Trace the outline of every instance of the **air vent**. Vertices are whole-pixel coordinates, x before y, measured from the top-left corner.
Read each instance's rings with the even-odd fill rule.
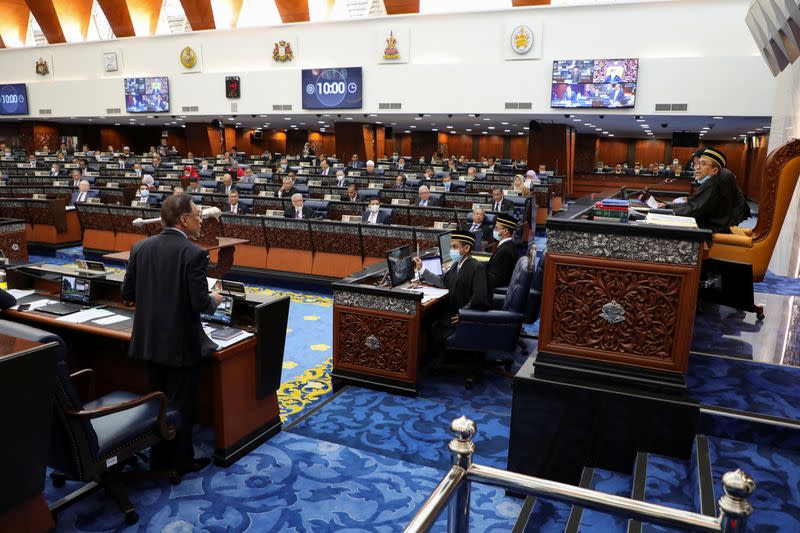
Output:
[[[117,114],[121,113],[121,109],[119,108],[107,108],[106,110],[106,114]]]
[[[688,109],[688,104],[672,104],[671,106],[671,110],[674,111],[687,111]]]
[[[199,106],[182,106],[182,112],[198,112],[199,110]]]
[[[292,109],[292,105],[288,105],[284,104],[285,105],[273,105],[272,107],[273,111],[291,111]]]
[[[39,109],[39,114],[42,115],[51,115],[52,113],[52,109]]]
[[[231,103],[231,112],[238,112],[238,103]]]
[[[387,103],[379,103],[379,109],[388,110],[398,110],[402,109],[402,104],[400,103],[391,103],[385,102]]]
[[[671,104],[656,104],[655,107],[655,111],[671,111]]]
[[[505,109],[532,109],[532,102],[505,102]]]

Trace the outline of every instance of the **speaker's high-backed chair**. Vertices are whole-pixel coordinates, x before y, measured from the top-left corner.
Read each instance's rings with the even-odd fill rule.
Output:
[[[764,177],[761,187],[757,226],[752,230],[734,227],[731,234],[714,234],[712,246],[710,250],[710,258],[733,261],[750,264],[754,282],[763,280],[770,261],[800,174],[800,138],[787,143],[772,152],[767,158],[764,168]]]

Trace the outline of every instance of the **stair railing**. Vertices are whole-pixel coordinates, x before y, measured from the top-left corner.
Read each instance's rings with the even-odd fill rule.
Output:
[[[451,429],[457,436],[448,443],[452,458],[451,468],[417,512],[405,529],[407,533],[427,532],[437,520],[443,511],[448,508],[447,533],[467,533],[469,528],[471,482],[477,482],[531,496],[543,497],[643,522],[699,532],[734,533],[743,533],[752,508],[747,499],[756,487],[752,478],[740,470],[723,474],[722,481],[725,494],[717,501],[721,516],[713,517],[632,499],[476,464],[472,462],[475,446],[472,439],[477,430],[475,422],[463,416],[451,422]]]

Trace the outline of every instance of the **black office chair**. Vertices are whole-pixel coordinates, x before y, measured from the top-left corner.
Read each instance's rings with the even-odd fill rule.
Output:
[[[140,480],[167,479],[176,486],[181,482],[175,470],[123,471],[127,465],[136,466],[141,452],[160,441],[173,439],[179,419],[178,412],[167,407],[167,398],[163,392],[153,392],[143,396],[123,391],[116,391],[86,403],[82,402],[72,381],[88,381],[89,396],[93,390],[93,371],[87,368],[70,375],[65,359],[66,347],[61,338],[49,332],[14,322],[0,320],[0,334],[41,342],[57,342],[61,347],[59,360],[56,367],[57,377],[53,423],[51,430],[48,466],[54,469],[50,476],[55,486],[63,486],[68,479],[88,483],[50,506],[50,510],[54,514],[102,487],[116,500],[125,514],[125,522],[129,525],[135,524],[139,518],[121,483]]]
[[[523,324],[533,324],[540,318],[541,299],[544,275],[544,261],[546,252],[543,252],[537,263],[533,273],[533,277],[524,311],[524,317]],[[508,287],[504,286],[495,288],[492,295],[493,302],[505,298]],[[522,338],[538,338],[538,335],[530,335],[524,333],[520,335],[519,345],[523,348],[527,348]]]
[[[497,352],[512,353],[516,350],[528,302],[533,277],[528,256],[521,256],[516,263],[509,286],[503,296],[494,296],[492,304],[494,309],[490,310],[460,309],[459,314],[459,321],[455,331],[448,339],[446,347],[450,350],[469,352],[483,352],[484,356],[477,361],[465,383],[467,389],[471,388],[476,378],[480,377],[486,364],[485,352]],[[499,362],[509,371],[512,363],[512,359],[504,359]]]

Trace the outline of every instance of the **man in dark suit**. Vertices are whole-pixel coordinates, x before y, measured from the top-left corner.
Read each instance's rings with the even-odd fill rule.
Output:
[[[496,158],[493,156],[489,156],[487,163],[487,166],[485,170],[487,172],[495,172],[496,170]]]
[[[86,180],[81,180],[79,184],[79,190],[71,194],[71,198],[69,204],[70,206],[74,206],[78,203],[83,203],[87,202],[89,198],[96,197],[98,195],[96,191],[90,191],[90,183]]]
[[[625,97],[624,92],[620,84],[615,84],[610,94],[609,99],[609,105],[616,106],[620,106],[625,104]]]
[[[300,193],[296,193],[291,196],[292,206],[285,209],[284,214],[285,218],[304,219],[309,219],[314,218],[314,210],[309,207],[304,205],[304,199]]]
[[[363,164],[360,160],[359,162],[358,156],[357,154],[353,154],[351,158],[351,160],[349,166],[354,169],[361,168],[363,168]]]
[[[373,198],[369,200],[369,205],[362,215],[362,222],[369,224],[389,224],[389,214],[380,210],[380,202],[378,198]]]
[[[425,282],[436,287],[449,289],[448,308],[444,316],[433,324],[432,328],[433,346],[433,353],[442,353],[446,340],[453,332],[458,322],[458,313],[461,308],[487,308],[489,304],[485,267],[470,255],[475,243],[475,236],[469,232],[456,229],[451,236],[451,250],[441,250],[442,254],[449,254],[453,264],[442,276],[434,274],[424,267],[420,258],[416,257],[413,260],[421,278]]]
[[[40,164],[37,160],[36,155],[32,154],[28,156],[28,166],[31,168],[37,168],[41,165]]]
[[[356,184],[352,183],[347,186],[347,193],[341,196],[341,201],[350,202],[355,202],[359,201],[358,194],[358,190]]]
[[[61,165],[58,163],[53,163],[50,170],[50,177],[59,177],[63,175],[62,172]]]
[[[511,213],[514,208],[512,201],[504,197],[503,190],[501,187],[496,187],[492,189],[492,196],[493,200],[492,205],[492,211],[497,212],[502,212]]]
[[[200,210],[188,194],[169,196],[161,205],[161,218],[165,228],[159,235],[150,237],[133,246],[122,286],[123,301],[137,304],[129,352],[131,358],[145,361],[151,390],[165,392],[170,406],[180,412],[180,422],[175,440],[162,442],[151,448],[151,467],[173,467],[181,474],[197,471],[210,464],[208,458],[195,459],[192,441],[192,428],[194,424],[196,397],[201,359],[210,357],[217,347],[203,332],[200,313],[212,314],[223,298],[216,292],[209,293],[207,283],[208,253],[189,239],[199,237],[202,221]]]
[[[320,161],[320,165],[321,169],[319,174],[323,176],[327,176],[331,175],[331,170],[330,165],[326,159],[324,159]]]
[[[249,207],[239,202],[239,196],[238,192],[234,189],[229,193],[228,198],[228,203],[224,207],[223,211],[232,213],[233,214],[241,214],[243,215],[250,214],[250,210]]]
[[[290,177],[286,176],[282,178],[282,187],[277,191],[276,196],[279,198],[289,198],[298,192],[293,186],[293,181]]]
[[[468,231],[474,235],[479,231],[481,232],[482,240],[489,241],[492,233],[491,226],[485,219],[485,214],[484,209],[480,207],[475,207],[472,212],[472,216],[473,220],[472,224],[468,224],[461,230]]]
[[[508,286],[518,258],[517,248],[512,238],[517,226],[517,222],[515,218],[508,214],[504,213],[497,214],[493,238],[499,242],[486,267],[487,277],[487,283],[489,294],[497,287]]]
[[[70,177],[71,181],[70,186],[74,188],[78,188],[81,182],[84,181],[79,170],[74,168],[70,173]]]
[[[232,190],[234,190],[233,179],[230,173],[223,174],[222,181],[217,183],[216,190],[217,193],[229,195]]]
[[[432,196],[428,187],[424,185],[419,187],[417,196],[414,200],[412,205],[421,206],[419,207],[438,206],[438,200]]]

